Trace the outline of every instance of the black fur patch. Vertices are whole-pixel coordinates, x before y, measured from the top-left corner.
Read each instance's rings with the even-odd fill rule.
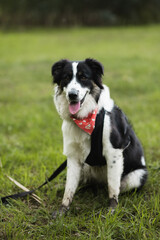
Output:
[[[140,142],[136,136],[133,130],[124,113],[116,106],[115,105],[111,113],[111,121],[112,129],[110,137],[110,140],[114,148],[124,149],[123,153],[124,161],[124,169],[122,177],[134,170],[139,169],[146,169],[146,167],[142,165],[141,159],[143,155],[144,156],[142,147]]]
[[[102,81],[102,77],[103,73],[104,73],[102,64],[96,60],[94,59],[89,58],[85,60],[85,63],[89,66],[92,71],[93,75],[93,79],[96,85],[101,89],[103,89]]]
[[[68,84],[71,80],[73,76],[72,66],[70,61],[66,60],[62,60],[58,62],[57,62],[52,66],[52,70],[53,82],[58,84],[61,88],[62,91],[64,87],[68,85]]]
[[[145,173],[141,179],[141,187],[140,188],[144,185],[147,180],[148,176],[148,174],[147,169]]]

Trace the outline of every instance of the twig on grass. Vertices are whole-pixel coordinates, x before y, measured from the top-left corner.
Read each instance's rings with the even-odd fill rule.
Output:
[[[25,191],[30,191],[30,190],[21,184],[17,181],[15,180],[11,177],[7,175],[5,176],[10,180],[16,185],[20,188]],[[33,192],[31,195],[32,199],[33,198],[38,202],[41,204],[42,203],[42,199],[35,194]]]

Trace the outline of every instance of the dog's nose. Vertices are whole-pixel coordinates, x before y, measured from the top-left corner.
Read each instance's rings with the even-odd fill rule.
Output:
[[[70,101],[71,100],[72,101],[77,100],[78,96],[78,90],[74,89],[71,89],[71,90],[68,95]]]

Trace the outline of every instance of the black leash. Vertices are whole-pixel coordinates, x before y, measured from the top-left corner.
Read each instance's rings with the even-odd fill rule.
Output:
[[[52,174],[45,182],[38,187],[32,190],[19,193],[11,195],[6,196],[1,198],[2,203],[4,204],[8,203],[8,199],[15,199],[19,198],[24,197],[33,193],[37,190],[41,188],[49,182],[53,180],[55,178],[66,168],[67,164],[67,160],[65,160]]]

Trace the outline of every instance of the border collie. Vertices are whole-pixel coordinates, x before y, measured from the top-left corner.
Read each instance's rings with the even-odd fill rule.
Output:
[[[100,183],[108,184],[109,206],[113,212],[118,203],[118,196],[122,192],[134,189],[140,189],[146,181],[147,177],[147,171],[142,147],[125,115],[114,103],[110,96],[109,88],[102,83],[103,67],[101,63],[93,59],[88,58],[83,61],[74,61],[62,60],[55,63],[52,67],[53,82],[56,84],[55,88],[54,103],[59,114],[63,121],[62,127],[63,137],[63,152],[67,157],[67,175],[64,195],[61,208],[57,212],[53,213],[53,217],[63,214],[68,210],[80,181],[86,182],[95,180]]]

